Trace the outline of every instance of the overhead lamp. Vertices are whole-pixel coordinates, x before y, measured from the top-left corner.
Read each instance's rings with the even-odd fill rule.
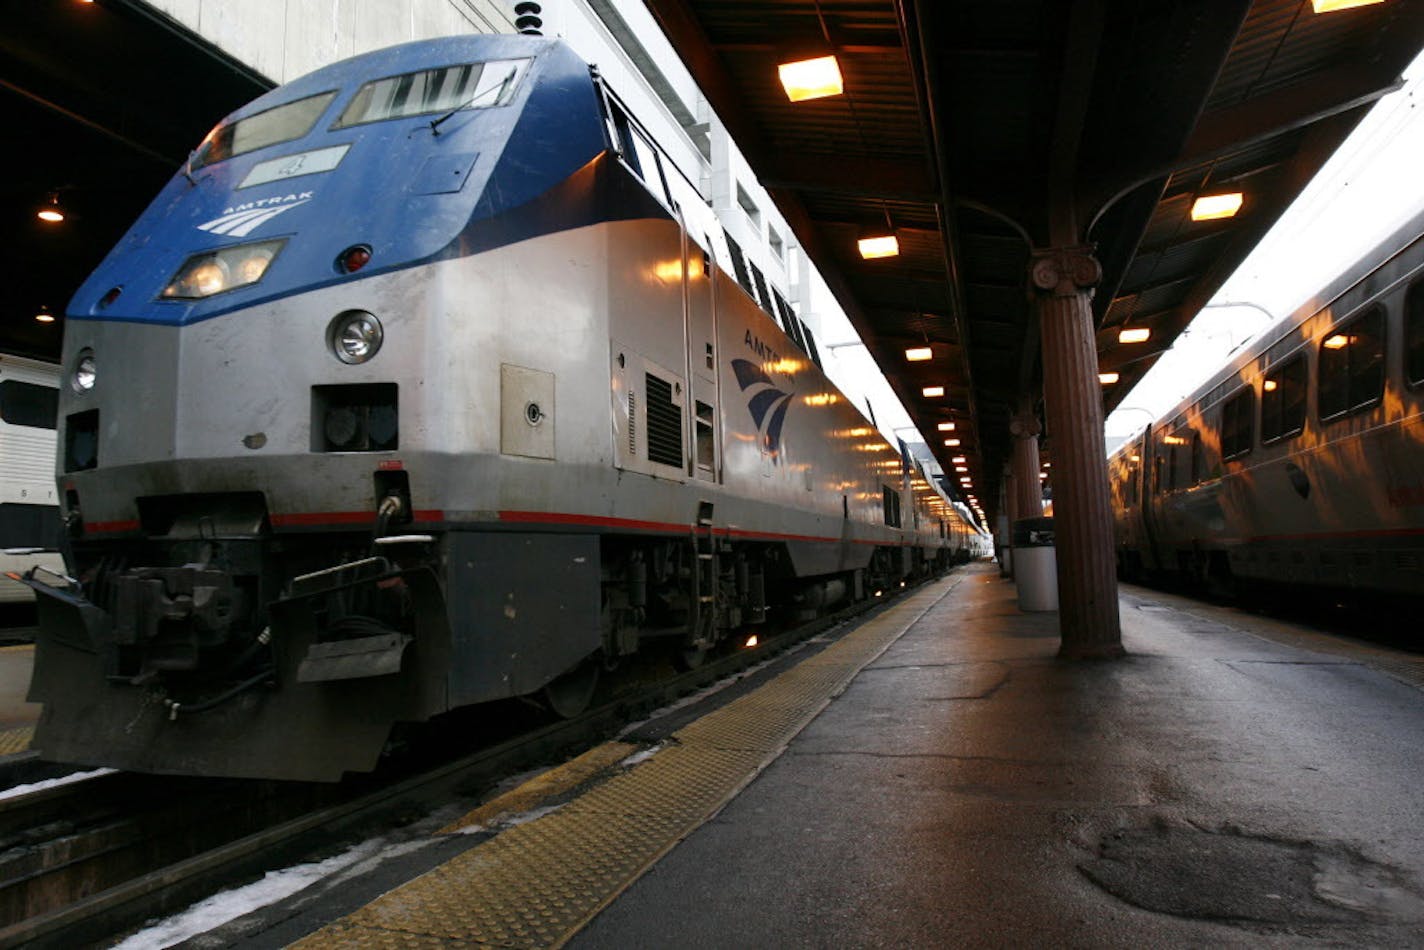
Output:
[[[1383,0],[1312,0],[1314,12],[1320,14],[1383,2]]]
[[[1327,349],[1336,350],[1341,349],[1347,346],[1353,341],[1349,335],[1337,333],[1327,338],[1322,342],[1322,346]]]
[[[899,252],[897,237],[892,233],[877,233],[862,236],[858,239],[857,246],[863,259],[868,260],[898,256]]]
[[[951,421],[949,422],[944,422],[938,423],[937,427],[938,431],[954,431],[956,427],[956,423]]]
[[[35,321],[46,324],[53,323],[57,320],[55,315],[49,311],[48,307],[42,305],[34,317]]]
[[[1191,208],[1191,219],[1197,221],[1219,219],[1233,217],[1242,206],[1243,196],[1241,192],[1229,193],[1198,197]]]
[[[944,445],[948,447],[956,447],[961,444],[961,440],[956,438],[952,438],[944,440]]]
[[[956,456],[951,459],[951,462],[957,464],[966,462],[966,457],[961,455],[962,456]]]
[[[796,102],[842,94],[844,90],[843,78],[835,55],[825,55],[819,57],[778,64],[778,75],[790,101]]]
[[[1117,383],[1121,375],[1116,372],[1106,372],[1097,374],[1101,384],[1106,385]]]
[[[1145,342],[1151,337],[1151,329],[1147,327],[1125,327],[1118,333],[1118,342],[1124,344]]]
[[[1276,380],[1268,379],[1263,382],[1263,390],[1266,392],[1272,392],[1278,389],[1278,384]]]
[[[938,398],[944,396],[945,390],[943,386],[927,386],[922,389],[922,395],[927,398]]]
[[[911,362],[932,360],[933,356],[932,348],[928,347],[906,348],[905,355],[906,359]]]
[[[1048,477],[1048,473],[1044,472],[1040,472],[1039,476],[1041,480],[1046,480]]]
[[[58,192],[51,192],[48,203],[41,206],[36,215],[41,220],[51,223],[58,223],[65,220],[65,215],[59,201]]]
[[[959,473],[968,473],[968,467],[963,465],[955,465],[955,471]]]

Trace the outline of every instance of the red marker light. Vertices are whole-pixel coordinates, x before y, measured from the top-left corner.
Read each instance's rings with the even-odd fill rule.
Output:
[[[366,245],[356,245],[346,249],[337,258],[337,269],[344,273],[353,273],[360,270],[370,261],[372,254],[371,248]]]

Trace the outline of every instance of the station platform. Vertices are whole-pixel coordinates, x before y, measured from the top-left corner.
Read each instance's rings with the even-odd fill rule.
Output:
[[[358,908],[301,914],[235,945],[364,946],[774,947],[969,946],[1161,947],[1338,945],[1419,946],[1424,937],[1424,658],[1311,633],[1292,625],[1132,587],[1121,589],[1125,660],[1082,663],[1059,661],[1056,614],[1019,612],[1013,586],[991,565],[977,563],[911,594],[720,708],[662,729],[651,723],[442,830],[481,832],[452,856]]]

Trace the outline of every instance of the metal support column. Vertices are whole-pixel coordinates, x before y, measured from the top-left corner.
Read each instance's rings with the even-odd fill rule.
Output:
[[[1053,441],[1055,494],[1054,508],[1061,639],[1060,656],[1067,658],[1108,658],[1122,655],[1110,503],[1103,432],[1103,417],[1091,300],[1092,290],[1101,277],[1101,268],[1088,247],[1060,247],[1034,252],[1030,275],[1040,319],[1046,422]]]

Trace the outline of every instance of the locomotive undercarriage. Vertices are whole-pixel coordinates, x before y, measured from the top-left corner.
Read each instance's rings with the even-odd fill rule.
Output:
[[[781,543],[736,542],[699,523],[685,539],[455,528],[434,534],[403,534],[401,503],[377,520],[376,529],[277,533],[251,499],[193,496],[166,503],[167,516],[144,518],[145,538],[72,539],[73,585],[41,596],[42,630],[30,698],[45,705],[34,744],[48,758],[150,771],[324,780],[374,768],[396,725],[425,721],[454,708],[509,697],[535,695],[561,716],[576,714],[591,697],[599,669],[649,649],[668,649],[676,665],[691,666],[770,619],[797,622],[936,568],[908,548],[875,549],[863,567],[811,577],[798,576],[793,557]]]

